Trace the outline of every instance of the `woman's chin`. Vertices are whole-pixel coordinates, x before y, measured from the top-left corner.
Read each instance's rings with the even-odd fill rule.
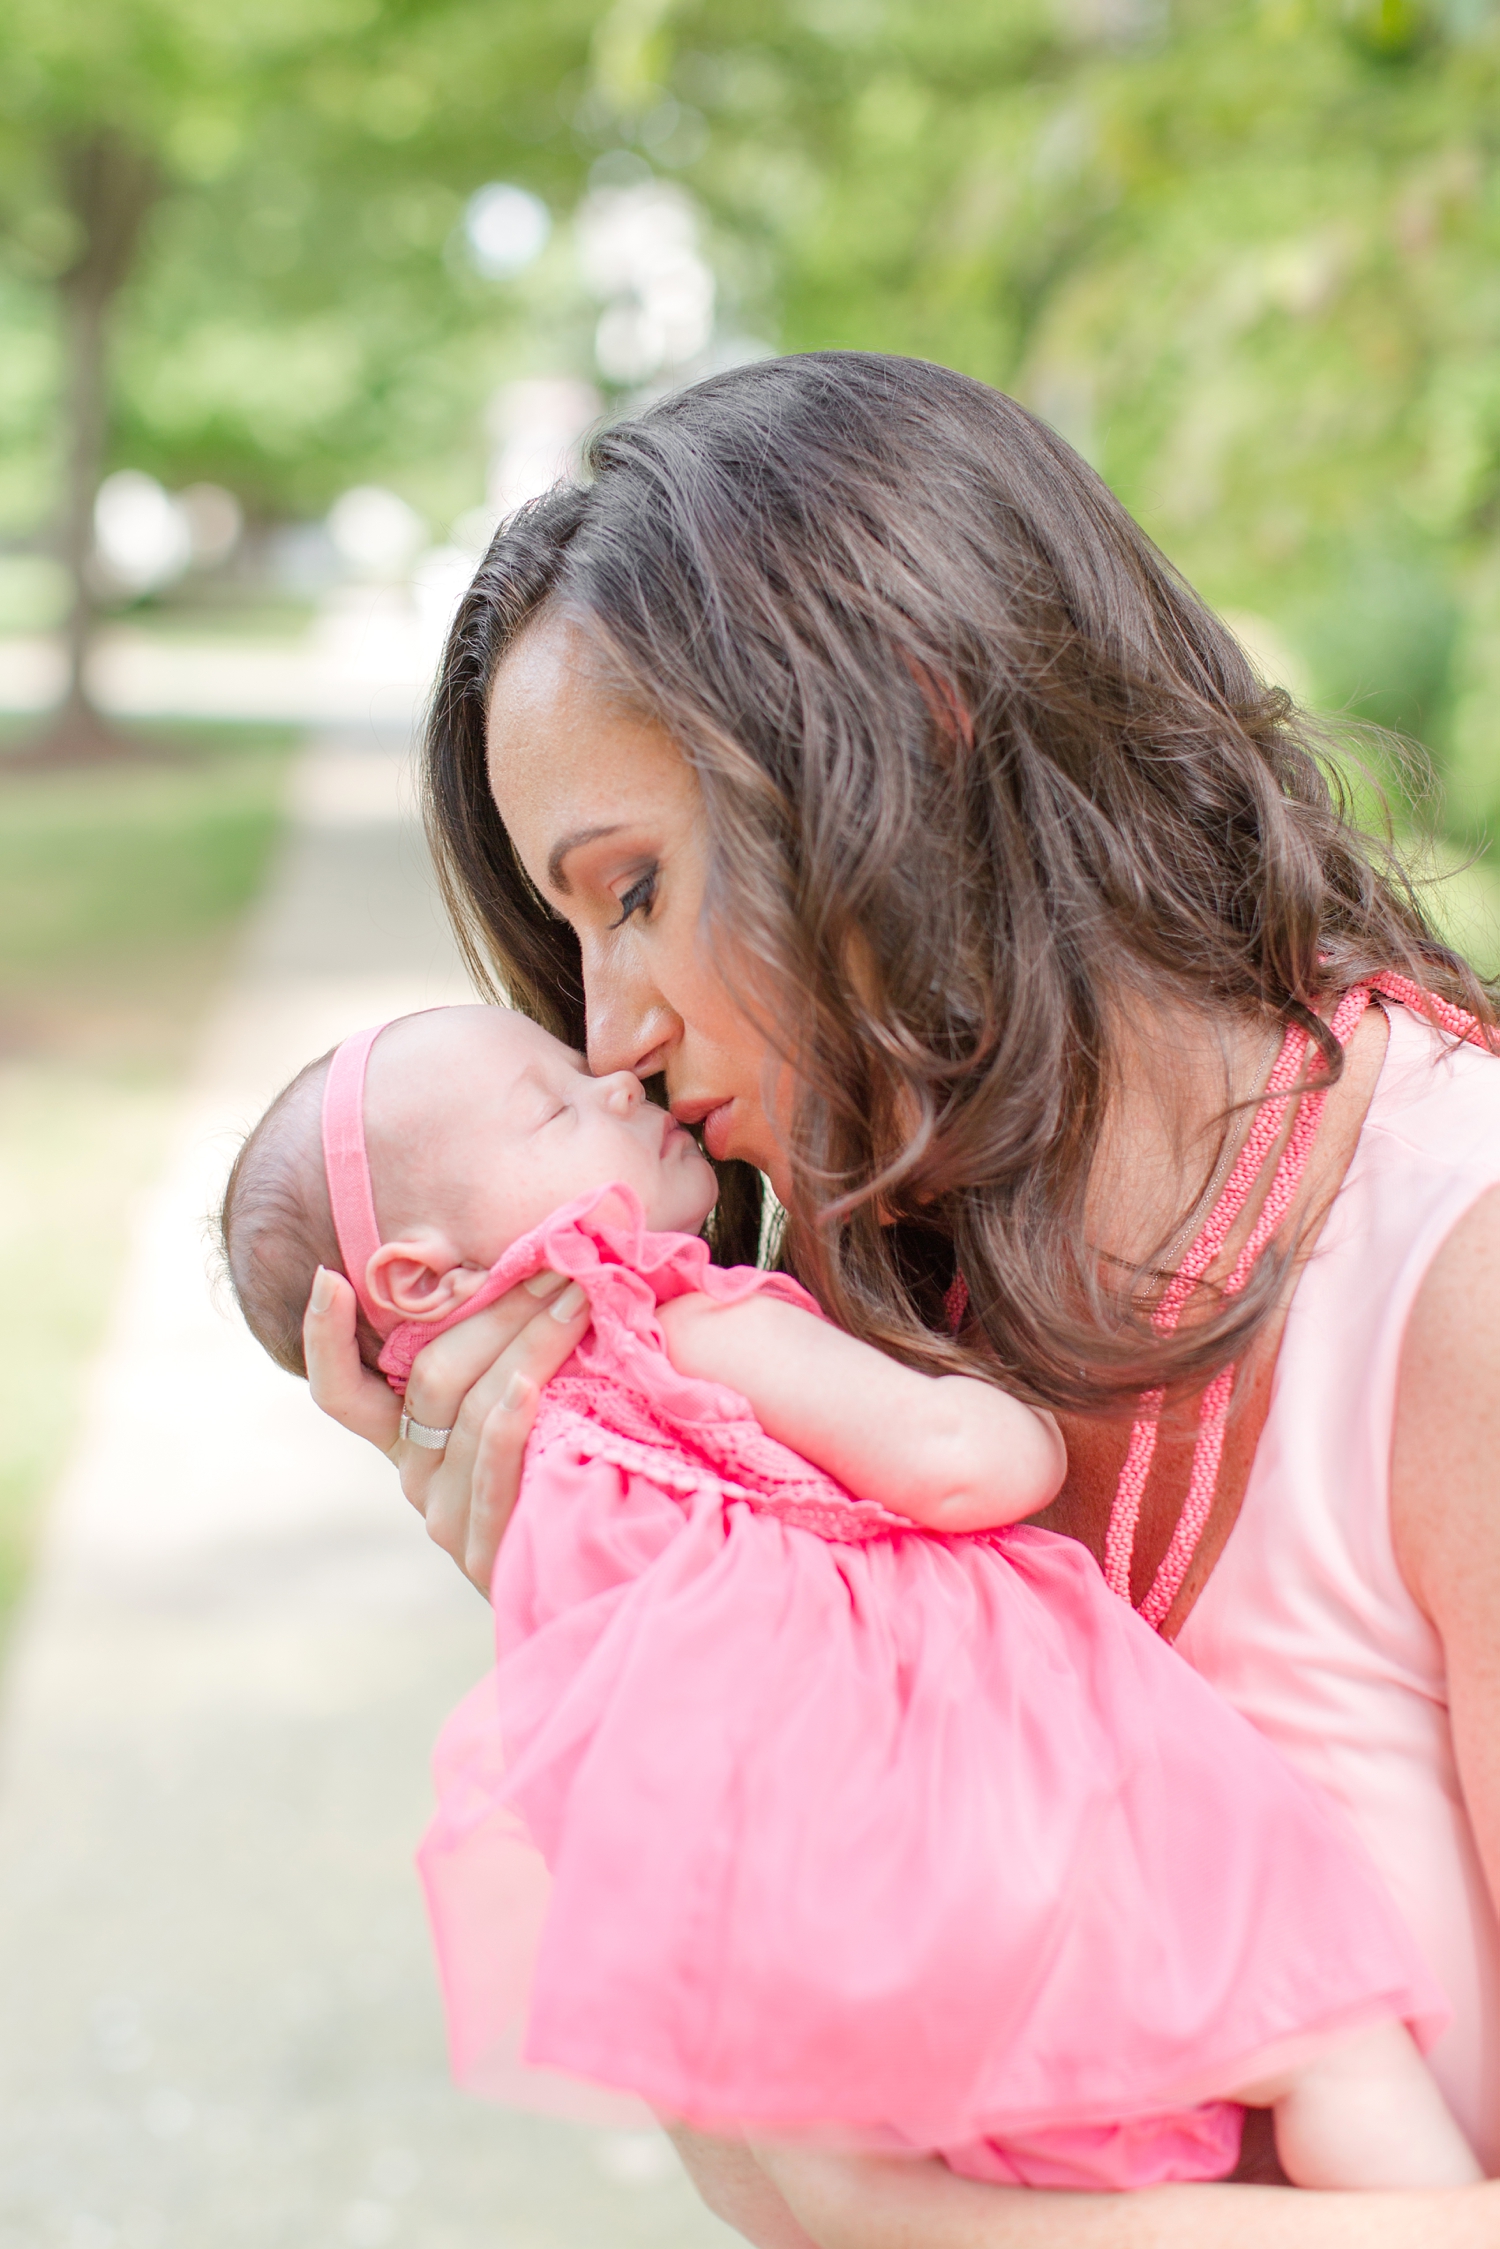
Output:
[[[701,1120],[703,1149],[717,1162],[736,1161],[747,1163],[760,1172],[780,1202],[786,1202],[790,1184],[784,1149],[762,1113],[745,1114],[750,1105],[734,1096]]]
[[[743,1118],[741,1102],[733,1101],[704,1120],[703,1141],[708,1154],[720,1162],[731,1160],[747,1163],[762,1173],[780,1199],[785,1200],[784,1189],[789,1186],[784,1151],[762,1117]]]

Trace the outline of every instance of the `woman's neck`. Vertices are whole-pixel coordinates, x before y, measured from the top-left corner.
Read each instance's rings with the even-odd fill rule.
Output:
[[[1168,1000],[1129,1014],[1122,1010],[1112,1042],[1113,1083],[1089,1188],[1090,1235],[1103,1259],[1131,1269],[1161,1255],[1196,1209],[1228,1152],[1235,1150],[1254,1120],[1252,1104],[1269,1077],[1281,1040],[1281,1027],[1268,1017],[1213,1017]]]
[[[1135,1264],[1152,1255],[1202,1190],[1222,1142],[1222,1120],[1228,1099],[1250,1099],[1264,1084],[1253,1080],[1261,1030],[1254,1024],[1229,1026],[1220,1041],[1181,1024],[1180,1051],[1168,1060],[1163,1032],[1133,1042],[1090,1193],[1098,1213],[1101,1251]],[[1189,1572],[1163,1628],[1173,1638],[1201,1591],[1238,1515],[1266,1415],[1286,1307],[1358,1145],[1390,1035],[1384,1013],[1375,1006],[1361,1020],[1346,1050],[1344,1071],[1327,1097],[1311,1158],[1286,1221],[1285,1234],[1298,1240],[1298,1258],[1286,1277],[1279,1307],[1246,1356],[1234,1394],[1214,1509]],[[1126,1406],[1110,1417],[1059,1415],[1069,1453],[1069,1473],[1059,1499],[1036,1520],[1087,1545],[1100,1558],[1134,1413]],[[1139,1528],[1136,1551],[1147,1582],[1172,1534],[1188,1481],[1197,1401],[1181,1398],[1165,1417]],[[1227,1248],[1231,1258],[1257,1215],[1259,1196],[1255,1196]],[[1230,1126],[1237,1141],[1250,1122],[1248,1112]]]

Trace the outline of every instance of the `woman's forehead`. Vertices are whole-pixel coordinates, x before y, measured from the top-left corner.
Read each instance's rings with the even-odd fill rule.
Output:
[[[526,859],[544,866],[562,837],[576,832],[629,824],[678,810],[697,793],[690,767],[667,731],[603,690],[577,627],[544,621],[523,635],[498,668],[490,700],[487,734],[490,783],[497,807]]]
[[[488,732],[491,746],[522,733],[539,720],[569,706],[588,668],[589,652],[577,625],[568,620],[545,614],[525,628],[507,650],[496,669],[488,701]]]

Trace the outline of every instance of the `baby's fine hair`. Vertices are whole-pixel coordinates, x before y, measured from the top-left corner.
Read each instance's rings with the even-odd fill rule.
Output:
[[[216,1220],[217,1240],[233,1293],[251,1333],[281,1368],[304,1377],[308,1374],[301,1335],[304,1311],[318,1266],[344,1272],[328,1192],[321,1132],[322,1103],[332,1050],[305,1066],[275,1098],[247,1136],[232,1165]],[[356,1328],[362,1360],[374,1368],[381,1341],[361,1312]]]

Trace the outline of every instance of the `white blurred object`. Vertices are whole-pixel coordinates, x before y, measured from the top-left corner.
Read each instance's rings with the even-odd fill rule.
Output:
[[[430,646],[434,659],[441,648],[457,607],[475,574],[475,556],[457,544],[431,547],[418,558],[411,578],[411,590],[422,639]]]
[[[477,190],[465,208],[464,231],[472,263],[487,279],[502,280],[513,278],[532,264],[545,246],[551,232],[551,216],[545,204],[531,192],[510,183],[491,183]]]
[[[299,600],[322,597],[343,575],[342,563],[325,521],[289,523],[274,527],[266,538],[264,553],[273,582],[281,590]]]
[[[108,477],[99,488],[93,513],[97,554],[109,577],[126,590],[142,594],[180,578],[193,559],[192,535],[186,512],[157,480],[141,471],[123,470]]]
[[[363,2199],[350,2204],[345,2212],[342,2224],[343,2239],[354,2249],[382,2249],[393,2237],[397,2229],[397,2214],[385,2204],[374,2200]]]
[[[149,2096],[144,2105],[142,2120],[148,2132],[155,2138],[166,2140],[178,2138],[191,2129],[196,2117],[195,2107],[191,2100],[179,2091],[161,2087]]]
[[[602,412],[600,397],[590,384],[564,377],[522,379],[506,384],[492,396],[487,415],[488,432],[496,448],[490,464],[487,495],[493,526],[562,479],[578,475],[581,439]],[[479,528],[466,516],[466,530]]]
[[[633,2187],[648,2186],[672,2175],[677,2169],[678,2160],[673,2146],[664,2133],[636,2131],[616,2131],[600,2135],[593,2141],[593,2150],[598,2169],[614,2184]]]
[[[463,511],[450,527],[449,544],[458,549],[467,557],[472,568],[482,559],[498,527],[499,517],[497,510],[488,503]]]
[[[327,530],[340,559],[355,576],[377,583],[402,582],[428,539],[428,528],[421,516],[396,494],[376,485],[354,487],[342,495],[328,511]]]
[[[430,651],[423,645],[417,612],[408,583],[373,583],[368,580],[331,589],[325,596],[306,636],[308,649],[322,668],[381,687],[430,671]]]
[[[677,185],[652,179],[632,186],[599,189],[584,200],[577,217],[578,254],[584,282],[605,304],[596,333],[596,355],[601,372],[614,382],[638,383],[692,360],[708,346],[715,318],[714,274],[700,253],[698,215],[690,198]]]
[[[177,503],[186,522],[194,565],[211,568],[227,559],[238,544],[243,528],[243,512],[235,495],[223,487],[210,483],[196,483],[179,493]]]
[[[365,615],[324,615],[310,629],[273,642],[225,634],[186,639],[117,626],[100,634],[90,666],[90,690],[101,708],[121,717],[254,720],[280,724],[389,729],[402,742],[419,722],[431,681],[431,646],[422,642],[419,620],[403,590],[349,589]],[[0,711],[40,714],[54,707],[65,686],[62,650],[54,635],[0,636]]]

